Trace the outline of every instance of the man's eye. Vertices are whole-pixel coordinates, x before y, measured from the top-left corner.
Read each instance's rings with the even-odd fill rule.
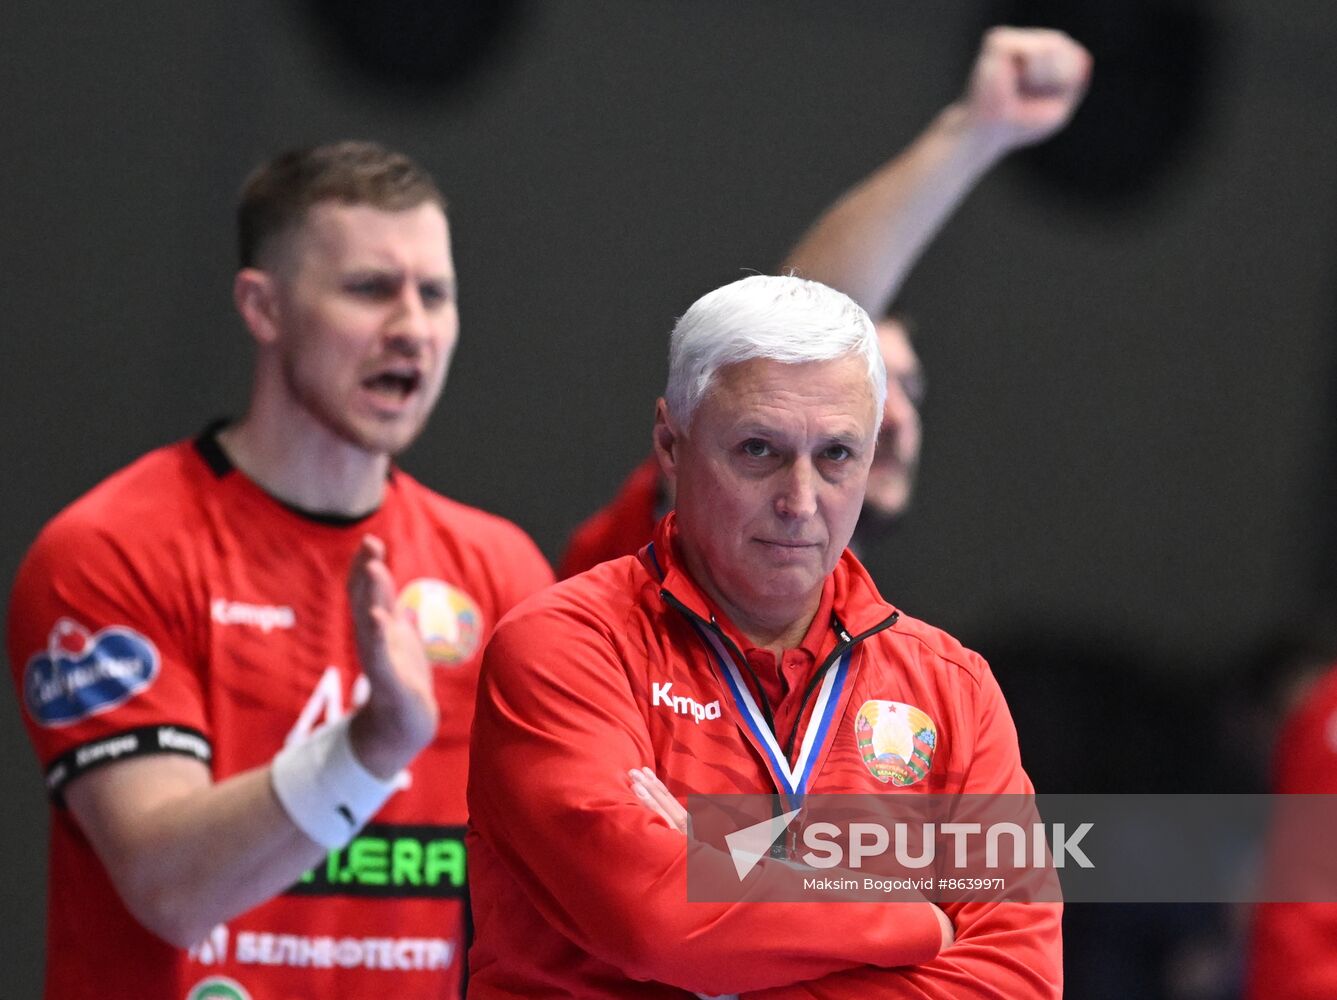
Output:
[[[350,294],[360,297],[380,299],[389,297],[394,295],[396,291],[396,283],[382,278],[353,279],[344,286]]]
[[[765,442],[758,439],[751,439],[743,443],[742,448],[742,452],[750,457],[759,458],[765,457],[770,454],[770,448]]]
[[[434,283],[428,283],[419,286],[419,295],[425,307],[429,309],[438,308],[451,300],[451,292],[447,286]]]
[[[843,445],[834,445],[827,448],[823,453],[823,457],[830,461],[843,462],[852,457],[852,451],[847,447]]]

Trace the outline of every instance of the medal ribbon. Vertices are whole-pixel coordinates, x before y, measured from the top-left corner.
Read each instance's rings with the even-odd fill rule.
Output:
[[[738,665],[715,633],[692,622],[703,639],[714,653],[737,710],[766,754],[778,786],[791,801],[805,793],[820,749],[827,739],[848,673],[853,647],[846,649],[837,660],[828,666],[820,686],[797,759],[792,767],[780,747],[777,738],[744,681]]]

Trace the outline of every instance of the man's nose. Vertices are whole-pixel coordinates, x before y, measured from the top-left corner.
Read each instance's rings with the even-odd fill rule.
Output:
[[[776,498],[775,505],[776,512],[781,518],[799,520],[813,516],[817,508],[817,471],[810,459],[803,457],[793,462],[785,472],[781,488]]]
[[[410,283],[406,283],[396,300],[395,308],[387,322],[385,332],[388,345],[394,350],[409,355],[415,355],[420,351],[431,332],[430,318],[418,289]]]

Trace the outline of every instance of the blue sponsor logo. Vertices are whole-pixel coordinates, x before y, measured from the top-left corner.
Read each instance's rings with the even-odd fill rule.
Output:
[[[26,665],[24,675],[24,702],[31,716],[43,726],[56,727],[72,724],[90,716],[115,708],[152,684],[158,675],[160,660],[156,647],[145,636],[125,627],[111,626],[92,634],[77,622],[61,618],[49,634],[47,650],[32,657]]]

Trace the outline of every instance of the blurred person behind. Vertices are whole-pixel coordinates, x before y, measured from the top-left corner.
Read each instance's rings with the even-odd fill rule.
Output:
[[[985,34],[962,96],[947,106],[905,150],[845,192],[828,208],[784,259],[779,272],[816,280],[847,293],[879,322],[879,341],[888,375],[887,402],[881,420],[878,448],[855,544],[861,550],[895,527],[911,503],[921,444],[920,410],[926,385],[905,317],[886,311],[927,244],[984,175],[1012,151],[1048,138],[1068,122],[1085,95],[1091,72],[1091,56],[1067,35],[1054,30],[998,27]],[[558,576],[566,579],[606,560],[636,552],[650,538],[657,519],[673,507],[673,493],[650,456],[631,473],[611,501],[576,528],[558,565]]]

